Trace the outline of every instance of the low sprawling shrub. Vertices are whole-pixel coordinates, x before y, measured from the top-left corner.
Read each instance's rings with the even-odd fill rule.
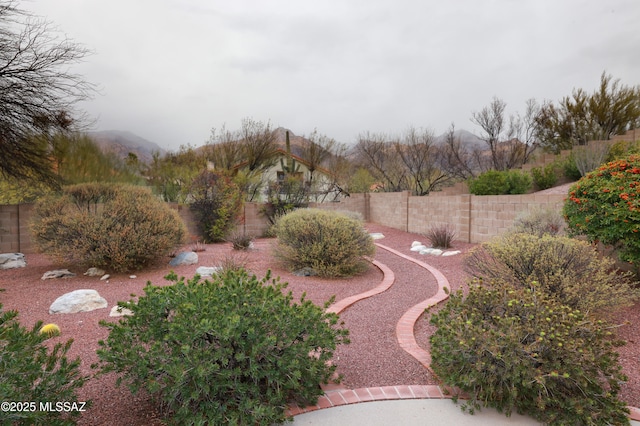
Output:
[[[48,196],[38,201],[31,225],[35,243],[41,251],[54,257],[58,260],[84,266],[105,268],[117,272],[140,269],[168,254],[185,240],[186,228],[178,213],[152,195],[148,189],[136,186],[115,184],[81,184],[63,188],[62,194]]]
[[[557,183],[558,179],[558,174],[557,165],[553,163],[543,167],[536,167],[531,169],[531,174],[533,182],[537,190],[544,190],[553,187]]]
[[[282,292],[286,286],[268,275],[260,280],[243,270],[232,271],[226,270],[203,282],[196,277],[186,282],[174,275],[167,278],[173,281],[173,285],[158,287],[148,284],[137,302],[118,303],[134,313],[116,323],[102,322],[109,330],[108,340],[99,342],[100,372],[116,371],[134,393],[143,390],[158,398],[167,410],[169,423],[182,425],[217,424],[268,425],[285,420],[286,405],[294,402],[302,406],[315,403],[322,392],[320,385],[331,380],[337,366],[328,364],[337,345],[348,342],[348,331],[337,325],[339,318],[303,298],[295,304],[291,293]]]
[[[372,238],[365,230],[361,221],[338,212],[313,209],[300,209],[287,214],[278,221],[276,227],[277,242],[274,246],[275,255],[280,260],[291,270],[295,270],[303,268],[312,268],[319,276],[334,277],[350,276],[362,272],[366,267],[365,256],[373,255],[375,248]]]
[[[438,225],[432,225],[427,231],[425,235],[429,240],[432,247],[441,248],[450,248],[452,245],[454,239],[456,238],[457,234],[455,230],[451,225],[447,224],[440,224]]]
[[[525,194],[531,187],[532,183],[532,179],[530,174],[517,170],[500,171],[490,170],[479,175],[478,177],[470,179],[468,183],[470,193],[476,195],[495,195],[518,194]]]
[[[569,196],[564,203],[564,214],[568,223],[568,229],[571,235],[584,235],[592,242],[600,241],[604,244],[620,248],[620,256],[622,260],[631,262],[640,267],[640,155],[632,155],[625,158],[608,163],[589,173],[572,186],[569,191]]]
[[[240,214],[243,202],[241,189],[229,177],[221,173],[207,170],[196,177],[190,187],[189,200],[190,209],[193,213],[201,236],[205,242],[219,242],[224,241],[230,231],[235,224]]]
[[[72,339],[64,343],[55,343],[50,349],[45,342],[51,335],[47,332],[41,332],[42,322],[38,322],[29,330],[21,326],[16,318],[18,314],[15,310],[3,312],[0,304],[0,402],[7,403],[15,402],[25,408],[12,407],[4,408],[0,412],[0,424],[7,425],[19,424],[40,425],[74,425],[76,419],[81,413],[80,409],[88,407],[88,402],[80,403],[76,394],[77,390],[83,386],[88,378],[80,373],[80,359],[68,360],[67,355],[72,343]],[[69,411],[57,411],[55,404],[51,409],[41,408],[40,403],[59,402],[68,402],[70,408],[74,402],[77,410]]]
[[[468,394],[470,398],[462,408],[473,410],[491,406],[508,415],[514,411],[531,416],[547,424],[563,425],[620,425],[629,423],[627,405],[617,397],[621,383],[625,381],[615,348],[623,343],[614,339],[609,325],[563,304],[540,289],[537,284],[514,286],[503,281],[472,283],[466,298],[460,291],[453,295],[442,309],[430,318],[437,329],[430,339],[433,370],[446,385],[456,387]]]
[[[538,207],[517,216],[512,225],[510,231],[518,233],[527,233],[541,237],[546,234],[551,235],[557,235],[562,234],[566,226],[564,218],[559,209],[542,208]]]
[[[228,237],[228,241],[232,243],[232,248],[235,250],[248,250],[252,245],[254,238],[250,235],[243,232],[234,232]]]
[[[540,290],[557,298],[561,303],[584,312],[596,311],[603,312],[608,308],[630,305],[638,296],[638,292],[635,288],[629,274],[615,271],[613,260],[599,255],[594,247],[586,242],[563,236],[544,235],[540,237],[531,234],[519,233],[509,233],[482,244],[473,250],[465,260],[466,269],[475,277],[490,280],[501,279],[518,286],[527,287],[531,281],[539,282]]]

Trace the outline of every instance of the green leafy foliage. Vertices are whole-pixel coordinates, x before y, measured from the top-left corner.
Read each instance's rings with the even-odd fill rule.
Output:
[[[236,184],[225,174],[206,170],[196,177],[191,186],[190,193],[192,200],[189,205],[196,219],[200,233],[205,242],[219,242],[224,241],[231,228],[235,225],[241,211],[243,200],[242,193]]]
[[[562,425],[588,425],[629,424],[627,404],[617,398],[621,383],[625,381],[615,348],[623,344],[614,338],[611,326],[559,302],[533,282],[527,286],[517,286],[501,281],[472,283],[466,298],[460,290],[453,295],[439,312],[431,316],[431,322],[437,329],[430,339],[433,370],[445,384],[459,388],[471,397],[464,407],[473,411],[487,405],[509,415],[514,411],[531,416],[547,424]]]
[[[177,212],[155,197],[146,188],[127,185],[111,184],[81,184],[64,188],[63,193],[42,198],[35,206],[31,229],[37,247],[43,252],[52,256],[58,260],[84,266],[105,268],[117,272],[121,272],[140,269],[168,254],[184,241],[186,228]]]
[[[277,244],[273,247],[276,257],[292,270],[308,267],[316,271],[320,276],[333,277],[351,276],[361,272],[366,268],[365,256],[373,255],[375,248],[373,241],[364,228],[361,221],[341,213],[316,209],[300,209],[287,214],[276,223]]]
[[[640,265],[640,155],[631,155],[625,158],[608,163],[587,174],[570,188],[568,197],[565,202],[563,211],[567,221],[569,232],[573,235],[584,235],[592,242],[599,241],[605,244],[620,248],[620,259]]]
[[[562,169],[564,176],[571,181],[576,181],[578,180],[583,176],[578,168],[575,159],[575,157],[572,152],[571,154],[561,161],[559,163]]]
[[[299,208],[306,207],[308,204],[309,191],[301,178],[291,175],[287,175],[282,181],[270,183],[265,191],[266,201],[262,206],[260,211],[267,219],[270,225],[267,236],[274,236],[276,231],[274,227],[279,219],[286,214]]]
[[[65,343],[45,344],[48,336],[39,332],[43,322],[38,322],[29,330],[21,326],[16,318],[19,312],[13,311],[2,312],[2,304],[0,307],[0,402],[26,402],[35,404],[27,410],[0,411],[0,423],[4,425],[20,424],[39,425],[73,425],[81,411],[68,411],[40,410],[40,402],[57,401],[78,402],[76,391],[83,386],[88,378],[80,373],[80,359],[68,360],[67,355],[72,343],[71,339]]]
[[[170,423],[184,425],[207,424],[268,425],[285,420],[286,405],[293,402],[303,406],[315,403],[322,392],[320,385],[331,380],[337,366],[328,364],[337,345],[348,342],[348,331],[337,325],[339,318],[303,298],[295,304],[291,293],[283,293],[286,286],[268,275],[260,280],[242,270],[226,270],[202,282],[198,276],[186,281],[173,275],[167,277],[174,284],[160,287],[148,284],[138,302],[118,303],[134,313],[117,323],[101,322],[109,331],[108,339],[99,343],[100,371],[117,372],[134,393],[143,390],[155,395],[168,410]]]
[[[558,177],[557,168],[555,164],[550,164],[544,167],[537,167],[531,169],[531,174],[533,181],[533,183],[538,190],[542,190],[550,188],[554,186],[558,182]]]
[[[531,188],[532,180],[531,176],[527,173],[522,172],[518,170],[512,170],[504,171],[490,170],[481,174],[478,177],[469,179],[469,190],[471,194],[478,195],[493,195],[516,194],[524,194]]]
[[[527,287],[532,280],[538,282],[540,290],[558,299],[561,303],[584,312],[596,311],[601,312],[617,307],[630,305],[639,296],[628,274],[615,271],[613,259],[600,256],[594,248],[586,242],[563,236],[554,236],[546,234],[541,237],[536,235],[520,233],[510,233],[483,244],[472,251],[465,261],[466,268],[475,277],[490,280],[504,280],[516,286]]]

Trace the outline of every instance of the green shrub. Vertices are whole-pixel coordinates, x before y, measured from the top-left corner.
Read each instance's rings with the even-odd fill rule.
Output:
[[[472,251],[465,261],[466,268],[472,276],[489,280],[501,279],[518,286],[528,286],[531,281],[540,283],[540,289],[557,298],[561,303],[584,312],[598,311],[603,312],[609,308],[631,305],[638,296],[638,290],[635,289],[629,273],[616,273],[613,260],[607,257],[602,258],[592,246],[586,242],[562,236],[544,235],[540,237],[532,234],[507,234],[483,244]]]
[[[574,155],[572,153],[559,163],[562,168],[564,176],[571,181],[577,181],[582,177],[581,173],[576,164]]]
[[[620,259],[634,263],[636,267],[640,265],[640,155],[632,155],[624,159],[613,161],[602,166],[585,176],[572,186],[569,191],[569,196],[565,201],[563,212],[568,223],[568,230],[571,235],[584,235],[592,242],[599,241],[605,244],[620,248]]]
[[[275,255],[280,260],[290,269],[311,268],[320,276],[331,277],[351,276],[361,272],[365,269],[367,264],[363,256],[371,256],[375,251],[375,247],[371,238],[364,228],[362,222],[358,220],[337,212],[314,209],[304,209],[291,212],[281,218],[277,223],[276,228],[277,242],[274,248]]]
[[[456,238],[457,234],[454,228],[448,224],[432,225],[427,231],[426,236],[429,240],[432,246],[438,248],[450,248],[454,239]]]
[[[86,405],[79,403],[76,391],[83,386],[88,378],[80,373],[80,358],[71,361],[66,357],[73,340],[54,344],[50,350],[45,342],[48,338],[47,334],[39,332],[43,322],[37,322],[31,330],[22,327],[16,319],[18,313],[14,311],[2,312],[2,305],[0,303],[0,401],[7,402],[34,403],[26,410],[0,411],[0,424],[7,425],[17,424],[42,425],[74,425],[76,419],[81,413],[80,409],[88,409],[89,401]],[[45,403],[49,401],[75,403],[78,410],[70,411],[40,410],[40,402]]]
[[[58,260],[84,266],[105,268],[117,272],[140,269],[168,254],[184,241],[186,228],[178,213],[152,195],[147,188],[116,184],[81,184],[63,188],[63,194],[48,196],[36,204],[31,228],[35,243],[41,251],[54,257]]]
[[[494,195],[517,194],[524,194],[531,188],[532,180],[530,175],[519,170],[500,171],[490,170],[481,174],[477,177],[469,180],[469,190],[471,194],[478,195]]]
[[[234,232],[236,233],[232,233],[228,240],[232,245],[233,250],[241,250],[239,251],[247,250],[251,247],[254,239],[253,236],[244,233],[238,232]]]
[[[544,167],[538,167],[531,169],[531,173],[533,181],[533,183],[538,190],[544,190],[552,187],[558,182],[558,177],[556,168],[556,164],[550,164]]]
[[[541,208],[538,207],[518,216],[514,221],[510,231],[518,233],[527,233],[540,237],[546,234],[551,235],[558,235],[562,234],[566,225],[563,215],[557,209]]]
[[[507,415],[515,411],[535,418],[547,424],[562,425],[616,425],[629,424],[627,405],[618,399],[620,384],[628,379],[623,375],[615,348],[623,343],[614,339],[609,325],[563,304],[539,289],[535,282],[528,286],[514,286],[505,282],[472,284],[466,297],[459,291],[453,295],[439,312],[431,316],[431,323],[438,327],[430,339],[433,370],[446,385],[456,387],[468,394],[471,399],[462,407],[472,412],[484,406],[493,407]]]
[[[194,214],[201,237],[207,242],[219,242],[224,241],[228,233],[235,224],[240,214],[242,206],[242,194],[238,186],[226,175],[216,172],[206,170],[195,178],[190,188],[190,194],[191,200],[190,209]]]
[[[291,293],[282,293],[286,285],[268,275],[261,281],[244,270],[225,271],[201,282],[197,276],[185,282],[174,275],[166,277],[175,283],[168,286],[158,287],[148,284],[138,302],[118,303],[134,312],[117,323],[101,322],[109,331],[108,339],[99,343],[100,372],[120,372],[119,385],[123,379],[133,392],[144,390],[157,397],[168,410],[170,423],[179,425],[212,424],[268,425],[285,420],[286,405],[294,402],[302,406],[316,403],[322,391],[319,385],[330,381],[337,366],[329,364],[337,344],[348,343],[348,330],[336,326],[339,317],[303,299],[294,304]]]
[[[640,154],[640,139],[635,141],[617,141],[610,145],[609,151],[607,157],[606,162],[609,162],[626,157],[632,154]]]
[[[261,212],[267,219],[270,225],[270,228],[274,228],[279,218],[294,210],[308,206],[308,201],[309,191],[303,180],[294,176],[286,176],[283,181],[275,182],[271,182],[265,191],[266,201],[261,208]],[[275,229],[269,229],[267,233],[275,234]]]

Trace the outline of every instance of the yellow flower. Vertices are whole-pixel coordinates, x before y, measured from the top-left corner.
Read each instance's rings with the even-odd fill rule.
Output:
[[[45,334],[49,338],[60,335],[61,331],[58,325],[51,323],[44,325],[40,330],[40,334]]]

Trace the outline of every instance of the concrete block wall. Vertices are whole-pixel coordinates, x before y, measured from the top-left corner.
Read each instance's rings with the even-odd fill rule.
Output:
[[[322,209],[325,210],[340,211],[355,212],[362,216],[363,220],[370,221],[369,202],[370,194],[366,193],[361,193],[357,194],[353,194],[336,202],[314,203],[310,203],[309,207]]]
[[[422,197],[409,197],[408,224],[408,231],[413,233],[422,234],[426,234],[431,226],[444,225],[449,225],[453,227],[456,232],[458,239],[468,241],[470,233],[470,195],[434,196],[429,195]]]
[[[31,204],[22,204],[18,205],[0,205],[0,253],[20,252],[25,253],[33,252],[35,250],[31,242],[29,227],[29,223],[33,207]]]
[[[404,231],[408,231],[408,209],[409,191],[405,191],[394,193],[371,193],[369,198],[370,202],[370,214],[369,221],[380,224]]]
[[[549,194],[545,195],[531,194],[521,195],[483,196],[470,196],[470,234],[467,242],[478,243],[484,242],[503,233],[511,227],[514,221],[519,215],[524,214],[536,208],[547,208],[561,211],[565,196],[561,194]]]

